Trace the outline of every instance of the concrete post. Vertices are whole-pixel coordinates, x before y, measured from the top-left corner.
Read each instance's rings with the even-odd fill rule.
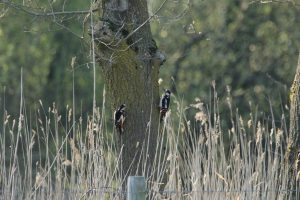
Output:
[[[145,177],[141,176],[130,176],[128,177],[127,194],[127,200],[145,200],[146,198],[146,186]]]

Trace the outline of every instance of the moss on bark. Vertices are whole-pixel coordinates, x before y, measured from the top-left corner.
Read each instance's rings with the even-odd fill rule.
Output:
[[[128,10],[124,10],[124,5],[121,10],[118,7],[118,0],[111,1],[103,1],[102,7],[103,11],[102,19],[106,21],[101,23],[95,28],[96,32],[94,33],[98,51],[98,61],[101,66],[104,78],[107,86],[108,96],[112,109],[115,109],[122,104],[126,104],[126,114],[125,129],[122,135],[117,132],[118,144],[119,148],[122,149],[122,163],[123,175],[145,175],[152,166],[154,160],[159,121],[159,111],[158,107],[159,99],[159,91],[158,82],[159,64],[152,62],[153,58],[153,49],[157,48],[152,37],[149,23],[140,26],[148,17],[147,4],[146,0],[138,1],[130,1]],[[133,31],[136,31],[128,38],[125,37]],[[129,173],[126,172],[131,169]]]

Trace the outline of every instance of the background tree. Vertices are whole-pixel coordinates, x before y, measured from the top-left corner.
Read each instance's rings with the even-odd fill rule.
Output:
[[[300,153],[299,146],[300,142],[299,131],[299,102],[300,74],[300,54],[299,54],[297,67],[296,70],[294,80],[291,86],[290,91],[289,97],[290,103],[290,113],[289,130],[289,134],[287,143],[286,160],[287,164],[291,167],[289,177],[290,175],[289,181],[290,187],[293,188],[296,186],[295,177],[299,176],[298,175],[299,165],[299,157]]]
[[[63,1],[56,1],[48,5],[48,1],[27,2],[17,1],[7,1],[7,4],[0,4],[3,12],[0,21],[0,37],[2,42],[0,46],[0,84],[2,92],[5,86],[5,97],[8,102],[5,107],[11,115],[18,113],[16,106],[19,100],[20,82],[16,77],[20,77],[21,66],[23,69],[24,87],[24,93],[26,96],[26,104],[29,109],[35,110],[38,106],[37,102],[40,98],[46,108],[50,106],[55,102],[58,109],[63,111],[67,105],[71,106],[72,102],[72,78],[71,59],[76,56],[76,62],[74,66],[75,93],[79,109],[82,113],[91,109],[93,93],[93,91],[85,89],[93,87],[93,81],[89,78],[92,74],[92,67],[89,57],[89,47],[82,36],[83,32],[83,22],[86,15],[89,11],[90,2],[83,3],[78,1],[74,1],[63,4]],[[49,15],[55,10],[63,10],[61,9],[74,11],[79,10],[87,10],[88,12],[82,14],[74,13],[55,15]],[[96,79],[98,87],[102,86],[102,79]],[[98,93],[97,98],[102,99],[101,93]],[[4,98],[4,93],[3,91],[1,97]],[[15,74],[14,79],[11,75]]]
[[[174,76],[178,95],[184,96],[185,101],[190,102],[196,97],[200,97],[205,102],[211,102],[208,93],[212,79],[216,81],[217,90],[221,99],[220,114],[227,113],[225,104],[226,90],[227,85],[231,87],[234,105],[239,105],[239,110],[246,113],[255,111],[257,104],[260,110],[265,110],[257,115],[262,119],[265,112],[269,112],[269,98],[275,108],[288,102],[287,95],[289,86],[293,76],[292,66],[297,62],[295,58],[297,54],[300,40],[296,25],[293,29],[292,26],[300,22],[296,16],[300,7],[282,3],[261,4],[256,2],[228,0],[220,2],[214,1],[191,1],[187,4],[183,1],[169,2],[161,11],[152,25],[154,37],[158,39],[158,44],[169,57],[160,76],[164,80],[163,87],[174,84],[170,77]],[[281,109],[274,111],[276,116],[280,117]],[[183,50],[189,42],[193,42],[189,49]],[[194,40],[200,38],[201,34],[206,36],[202,39]],[[176,66],[180,59],[180,65]],[[250,101],[252,108],[248,105]]]

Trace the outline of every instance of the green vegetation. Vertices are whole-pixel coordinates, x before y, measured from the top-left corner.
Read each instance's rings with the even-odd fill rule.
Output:
[[[21,69],[23,67],[24,93],[26,97],[26,104],[33,112],[37,107],[38,100],[41,99],[46,107],[51,107],[54,102],[60,110],[64,110],[66,105],[72,105],[72,85],[73,71],[71,67],[71,63],[72,57],[76,57],[76,62],[74,67],[75,73],[75,92],[78,102],[75,103],[81,112],[91,110],[93,94],[91,88],[93,87],[92,76],[92,66],[89,51],[89,41],[82,39],[87,30],[88,24],[85,20],[86,15],[60,15],[53,17],[40,17],[29,14],[6,4],[0,4],[0,10],[4,11],[0,19],[0,38],[1,42],[0,49],[0,74],[1,102],[2,106],[4,101],[4,95],[7,102],[5,108],[13,115],[18,114],[18,107],[20,96],[20,84],[19,80]],[[31,2],[26,2],[24,9],[29,10],[33,7],[35,11],[52,12],[49,7],[47,1],[40,1],[36,4]],[[65,4],[64,8],[66,11],[79,10],[89,10],[89,2],[82,5],[81,1],[73,1]],[[56,1],[53,5],[53,10],[61,10],[62,1]],[[22,7],[22,1],[16,1],[16,5]],[[96,79],[98,85],[102,85],[102,79]],[[101,101],[101,91],[97,97]],[[100,74],[99,70],[96,71]]]
[[[191,102],[196,96],[207,102],[209,98],[208,90],[212,80],[216,80],[220,97],[226,97],[226,86],[230,86],[235,105],[239,105],[240,111],[250,112],[249,103],[259,106],[259,110],[268,111],[268,99],[272,99],[272,104],[276,107],[287,104],[287,90],[291,83],[295,70],[300,42],[299,33],[299,20],[298,16],[299,6],[286,3],[273,3],[261,4],[257,2],[226,0],[221,2],[213,0],[211,1],[190,1],[188,5],[183,3],[187,1],[170,1],[153,23],[153,32],[158,40],[158,46],[167,53],[168,59],[160,73],[165,83],[164,87],[172,87],[171,75],[175,79],[178,95],[182,95],[186,101]],[[280,118],[281,109],[275,109],[275,115]],[[221,112],[227,112],[222,109],[225,99],[221,100]],[[156,6],[152,6],[154,11]]]
[[[220,96],[226,96],[226,85],[230,87],[235,101],[234,105],[239,105],[241,111],[250,112],[249,101],[253,105],[260,105],[259,110],[267,111],[269,98],[274,106],[279,107],[288,103],[287,90],[292,81],[300,43],[299,32],[300,26],[298,16],[299,6],[286,3],[272,3],[264,4],[230,0],[220,1],[169,1],[151,21],[153,33],[159,48],[167,53],[167,61],[160,71],[160,76],[163,80],[162,88],[175,88],[171,76],[175,79],[177,95],[184,96],[185,101],[191,103],[196,96],[208,103],[209,97],[208,91],[212,80],[216,80]],[[26,96],[26,103],[32,108],[40,98],[48,108],[54,102],[61,111],[72,102],[72,70],[70,65],[72,57],[76,56],[75,72],[76,106],[81,107],[83,111],[91,110],[92,101],[92,71],[90,62],[89,39],[86,35],[89,22],[86,15],[72,15],[52,17],[36,17],[2,4],[0,8],[3,12],[0,19],[0,37],[1,41],[0,50],[0,80],[2,95],[5,87],[6,100],[12,103],[5,105],[12,115],[18,113],[19,86],[20,68],[24,68],[24,92]],[[89,10],[89,2],[83,3],[79,0],[65,3],[65,10]],[[103,87],[103,78],[97,66],[97,88],[101,91]],[[149,4],[150,13],[154,13],[159,6],[161,2],[152,0]],[[42,8],[50,13],[50,8],[41,1],[39,5],[28,5]],[[53,10],[60,10],[64,1],[55,1]],[[280,109],[275,109],[276,117],[280,115]],[[199,33],[205,34],[204,38],[199,38]],[[97,95],[97,99],[101,100],[101,95]],[[64,29],[60,26],[65,25],[68,29]],[[3,94],[0,102],[3,104]]]
[[[167,53],[167,62],[160,68],[159,77],[163,80],[159,90],[170,88],[172,92],[171,110],[167,114],[166,122],[160,124],[156,146],[146,141],[142,144],[132,144],[132,148],[140,145],[143,152],[155,146],[155,167],[147,171],[147,157],[141,157],[138,163],[147,179],[148,196],[158,199],[167,196],[177,199],[278,199],[298,198],[298,174],[298,163],[288,165],[285,159],[289,132],[289,114],[288,89],[293,79],[300,43],[299,3],[269,2],[239,0],[209,1],[167,1],[157,13],[162,1],[149,0],[149,14],[156,14],[150,19],[152,32],[159,49]],[[93,55],[91,38],[87,33],[90,26],[90,7],[97,8],[97,3],[76,0],[72,1],[23,1],[0,1],[0,106],[0,198],[8,199],[122,199],[126,182],[123,172],[120,168],[122,146],[117,146],[115,131],[112,124],[111,106],[105,99],[103,72],[98,65],[93,73]],[[54,12],[84,11],[50,15]],[[122,57],[123,63],[135,63]],[[98,12],[92,15],[96,18],[102,13]],[[293,157],[298,153],[294,148]],[[297,109],[297,97],[294,101]],[[93,99],[97,101],[94,108]]]

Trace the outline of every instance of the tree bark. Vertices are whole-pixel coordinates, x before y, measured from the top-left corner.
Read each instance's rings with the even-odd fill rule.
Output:
[[[296,182],[298,178],[299,163],[298,158],[299,160],[299,146],[300,142],[299,131],[299,117],[298,119],[299,111],[299,100],[300,92],[299,94],[300,82],[300,53],[299,51],[298,63],[293,83],[290,89],[289,99],[290,101],[290,115],[289,134],[287,144],[287,150],[285,154],[286,163],[288,167],[289,173],[288,172],[289,177],[288,186],[291,190],[296,190]]]
[[[117,137],[117,142],[122,154],[122,163],[123,175],[143,175],[147,176],[153,162],[155,154],[156,140],[158,131],[159,119],[159,90],[158,81],[159,67],[162,61],[151,33],[150,25],[147,21],[149,18],[146,0],[104,0],[99,10],[102,10],[102,19],[93,26],[94,39],[97,47],[97,60],[101,66],[104,78],[106,83],[108,94],[112,109],[115,109],[122,104],[126,104],[126,116],[124,133],[121,134],[116,131]]]
[[[297,155],[297,149],[300,143],[299,139],[299,133],[298,135],[299,129],[299,122],[298,118],[299,112],[299,100],[300,74],[300,52],[299,54],[298,63],[293,83],[290,89],[289,99],[290,101],[290,121],[289,130],[288,147],[288,151],[287,151],[289,159],[290,162],[294,163]]]

